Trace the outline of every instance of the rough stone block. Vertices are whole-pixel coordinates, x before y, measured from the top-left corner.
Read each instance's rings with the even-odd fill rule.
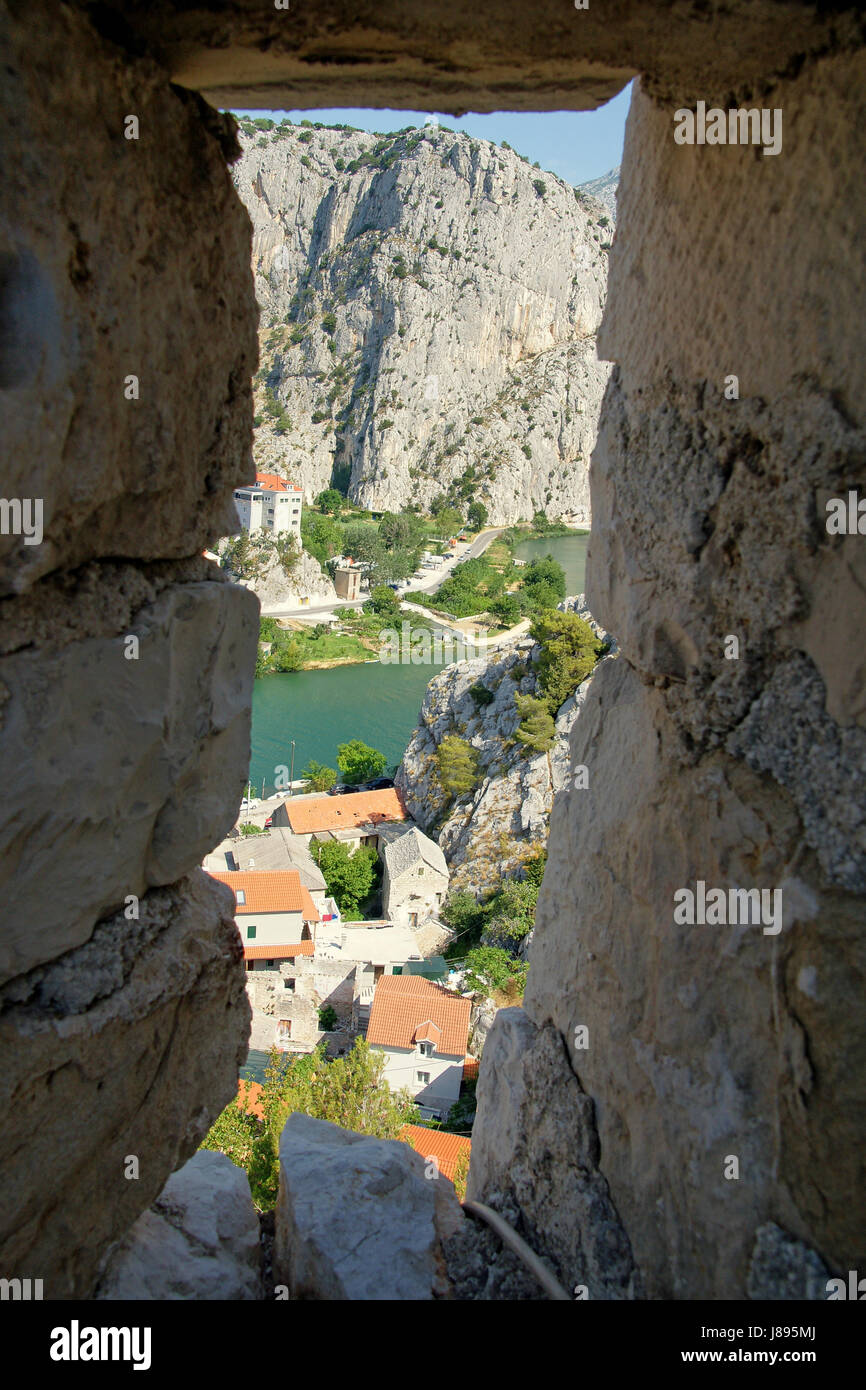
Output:
[[[193,868],[233,825],[248,769],[251,683],[257,632],[257,600],[237,586],[219,582],[171,585],[135,615],[128,632],[139,639],[138,659],[126,659],[126,635],[90,638],[48,651],[27,647],[0,659],[0,677],[6,694],[1,741],[6,752],[4,796],[0,820],[0,891],[16,910],[8,915],[0,947],[0,982],[85,943],[96,919],[122,906],[128,895],[142,896],[149,887],[171,883]]]
[[[11,1276],[43,1278],[46,1298],[87,1297],[106,1246],[118,1239],[158,1194],[168,1174],[195,1151],[215,1115],[236,1095],[238,1069],[246,1056],[250,1014],[245,994],[240,944],[228,891],[200,871],[170,888],[152,890],[142,901],[139,921],[127,921],[121,913],[100,924],[89,943],[16,980],[0,993],[0,1107],[9,1120],[0,1136],[0,1267]],[[138,1177],[128,1177],[130,1157],[138,1160]]]
[[[449,1296],[449,1285],[440,1243],[460,1230],[464,1217],[449,1179],[426,1177],[424,1160],[406,1143],[373,1139],[297,1113],[290,1115],[280,1139],[280,1178],[274,1252],[274,1282],[286,1284],[295,1298],[333,1300],[426,1300]]]
[[[110,1256],[95,1297],[105,1300],[250,1300],[262,1297],[260,1228],[245,1172],[220,1153],[202,1149],[170,1177],[153,1206],[141,1215]]]

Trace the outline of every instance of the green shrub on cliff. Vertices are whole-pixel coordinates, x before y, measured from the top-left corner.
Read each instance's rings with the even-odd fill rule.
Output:
[[[588,623],[573,612],[563,612],[553,609],[542,612],[534,619],[530,631],[532,636],[543,648],[537,664],[538,686],[544,697],[551,715],[555,715],[561,706],[592,671],[605,646],[595,635]]]

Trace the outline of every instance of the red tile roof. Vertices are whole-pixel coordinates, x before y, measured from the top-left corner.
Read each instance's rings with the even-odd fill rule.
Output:
[[[297,870],[246,870],[233,872],[215,871],[210,875],[230,887],[236,895],[236,915],[262,914],[272,912],[287,913],[291,912],[300,913],[304,921],[319,921],[320,917],[307,888],[302,884]],[[243,903],[237,900],[240,891],[245,895]]]
[[[425,1160],[432,1157],[438,1161],[439,1172],[453,1181],[459,1157],[462,1152],[471,1152],[471,1138],[455,1135],[414,1125],[405,1125],[400,1132],[400,1138],[408,1141]]]
[[[397,788],[389,788],[380,790],[319,797],[285,803],[291,830],[296,834],[314,834],[321,831],[337,831],[341,829],[352,829],[385,821],[403,821],[408,814]]]
[[[312,957],[314,953],[314,944],[310,939],[297,943],[266,945],[249,945],[244,942],[244,959],[272,959],[293,958],[299,956],[307,956]]]
[[[464,1060],[463,1073],[463,1081],[477,1080],[479,1075],[479,1059],[467,1055]]]
[[[440,1031],[440,1035],[430,1033],[427,1040],[435,1041],[437,1053],[465,1057],[470,1020],[471,1002],[419,976],[383,975],[377,983],[372,1003],[366,1037],[369,1043],[412,1050],[420,1026],[434,1024]]]
[[[287,492],[302,492],[301,486],[297,484],[288,482],[275,474],[256,471],[256,486],[266,490],[280,493]]]
[[[259,1099],[263,1089],[260,1083],[239,1078],[237,1102],[239,1108],[253,1114],[258,1118],[264,1118],[264,1113]]]

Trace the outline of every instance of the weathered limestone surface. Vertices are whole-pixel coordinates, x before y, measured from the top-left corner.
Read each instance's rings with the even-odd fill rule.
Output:
[[[0,442],[6,461],[3,496],[45,499],[44,544],[25,545],[22,537],[0,536],[0,593],[19,592],[41,574],[101,556],[151,559],[190,556],[230,528],[235,515],[229,489],[247,479],[251,409],[250,379],[257,353],[249,277],[249,223],[234,193],[225,160],[232,152],[231,126],[193,95],[171,87],[155,64],[134,58],[98,36],[74,8],[36,3],[5,26],[2,107],[5,166],[0,227],[4,293],[0,382],[9,395]],[[125,399],[125,377],[139,377],[139,400]],[[128,113],[139,119],[139,139],[123,137]]]
[[[3,1274],[43,1278],[46,1297],[88,1296],[103,1252],[146,1208],[234,1093],[250,1020],[231,902],[195,867],[232,824],[246,772],[257,604],[200,555],[231,524],[233,485],[249,477],[250,375],[256,360],[256,312],[249,269],[249,226],[225,165],[233,146],[226,124],[197,98],[174,87],[154,61],[116,45],[124,30],[102,38],[75,8],[37,2],[2,16],[4,65],[0,96],[6,166],[0,205],[0,381],[4,498],[42,499],[44,539],[36,546],[13,534],[0,536],[0,737],[4,794],[0,811],[0,884],[4,905],[0,969],[0,1086],[5,1115],[0,1251]],[[138,140],[124,139],[126,116],[139,119]],[[139,1160],[138,1180],[124,1175],[128,1155]],[[124,395],[129,375],[138,377],[139,399]]]
[[[197,869],[189,878],[142,898],[139,921],[128,921],[121,912],[99,924],[89,942],[6,986],[0,995],[0,1104],[11,1121],[0,1136],[0,1264],[12,1271],[28,1269],[45,1280],[45,1298],[80,1296],[89,1292],[102,1254],[156,1197],[170,1172],[193,1153],[214,1117],[236,1093],[238,1068],[245,1058],[249,1015],[231,894]],[[139,1159],[139,1178],[126,1177],[129,1156]]]
[[[0,680],[6,693],[2,734],[10,747],[30,749],[30,756],[8,766],[0,822],[0,892],[16,905],[0,944],[0,982],[86,942],[97,918],[122,906],[127,895],[141,896],[150,887],[174,882],[231,828],[244,783],[249,736],[249,677],[255,658],[255,599],[228,582],[172,584],[134,615],[126,631],[86,638],[58,647],[32,642],[0,660]],[[138,659],[127,659],[129,634],[138,638]],[[52,876],[64,892],[45,893]]]
[[[169,1179],[153,1206],[142,1214],[110,1256],[95,1297],[105,1300],[252,1300],[262,1297],[260,1223],[252,1202],[247,1174],[221,1153],[202,1149]]]
[[[832,40],[840,45],[862,39],[862,13],[856,5],[834,7],[830,35],[826,8],[791,0],[709,0],[696,9],[691,0],[614,0],[579,11],[552,0],[540,0],[530,8],[513,0],[488,0],[483,9],[432,7],[419,0],[386,0],[371,8],[346,0],[326,0],[314,7],[276,11],[253,0],[231,0],[220,8],[218,25],[208,4],[107,0],[102,23],[110,23],[110,10],[120,10],[127,30],[166,60],[175,81],[205,91],[214,104],[264,108],[377,106],[454,112],[591,108],[612,97],[636,70],[648,70],[660,94],[692,93],[697,70],[710,97],[781,73]]]
[[[274,1280],[287,1286],[293,1298],[336,1300],[425,1300],[448,1297],[450,1289],[441,1243],[460,1232],[464,1218],[451,1181],[442,1176],[426,1177],[424,1160],[406,1143],[373,1139],[297,1113],[290,1115],[280,1140],[280,1178],[274,1248]]]
[[[499,1208],[512,1195],[521,1211],[524,1236],[532,1247],[549,1258],[566,1287],[585,1285],[592,1300],[639,1297],[640,1285],[627,1235],[611,1203],[605,1179],[599,1168],[599,1144],[592,1099],[585,1094],[571,1069],[562,1039],[552,1025],[537,1030],[521,1008],[500,1009],[484,1050],[479,1095],[484,1123],[476,1122],[466,1196]]]
[[[863,539],[827,536],[824,501],[862,482],[864,449],[862,320],[852,320],[851,276],[863,277],[864,205],[845,139],[863,123],[863,60],[821,59],[763,95],[761,104],[784,109],[784,154],[770,160],[741,149],[676,147],[670,112],[637,93],[630,116],[601,352],[618,362],[609,386],[592,471],[593,520],[587,597],[599,620],[619,637],[621,656],[595,676],[572,734],[572,761],[589,767],[589,789],[565,789],[556,799],[521,1028],[499,1016],[484,1050],[470,1184],[476,1195],[496,1184],[517,1194],[524,1219],[566,1273],[599,1228],[596,1213],[571,1211],[556,1233],[543,1225],[550,1183],[520,1186],[520,1161],[537,1173],[552,1146],[533,1121],[543,1100],[571,1136],[583,1132],[578,1094],[592,1099],[603,1175],[648,1298],[801,1297],[807,1272],[856,1268],[866,1259],[862,1157],[863,1076],[866,1057],[862,888],[866,887],[866,743],[862,644],[866,599]],[[709,886],[783,889],[784,925],[777,936],[757,926],[675,926],[673,892],[700,879]],[[531,1062],[552,1028],[560,1043],[560,1068],[541,1079]],[[740,399],[724,399],[725,376],[739,376]],[[725,637],[739,636],[739,659],[725,660]],[[738,1180],[723,1176],[731,1154],[739,1160]],[[496,1078],[495,1057],[520,1084]]]

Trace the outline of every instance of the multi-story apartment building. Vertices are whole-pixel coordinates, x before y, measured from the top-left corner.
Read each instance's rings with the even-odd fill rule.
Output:
[[[249,532],[265,529],[275,534],[293,533],[300,543],[300,533],[303,490],[299,485],[286,481],[274,474],[257,472],[254,485],[238,488],[233,492],[241,528]]]

